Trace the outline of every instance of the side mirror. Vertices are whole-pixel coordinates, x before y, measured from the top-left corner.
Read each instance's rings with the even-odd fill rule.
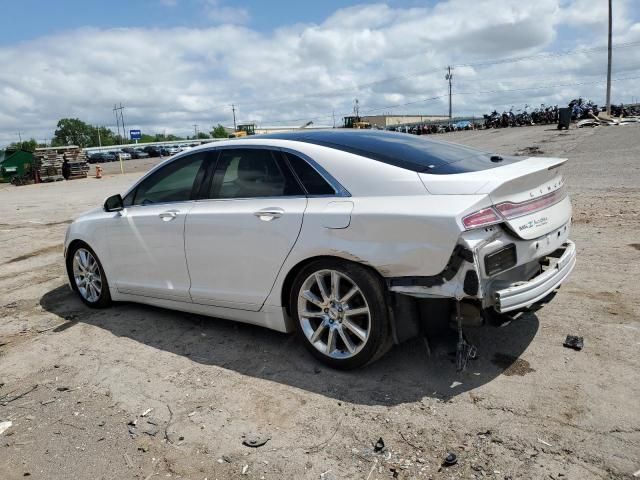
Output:
[[[104,203],[104,210],[107,212],[115,212],[124,210],[123,200],[120,194],[116,194],[107,198]]]

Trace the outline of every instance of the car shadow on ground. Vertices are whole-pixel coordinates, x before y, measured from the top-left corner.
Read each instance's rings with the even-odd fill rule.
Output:
[[[469,340],[478,347],[478,359],[470,361],[466,372],[455,373],[455,335],[447,334],[430,339],[429,351],[423,338],[414,339],[397,346],[375,364],[353,371],[345,372],[329,369],[314,359],[298,341],[295,335],[287,335],[256,326],[136,304],[119,303],[106,310],[94,310],[85,306],[66,285],[47,292],[40,300],[41,307],[68,321],[52,331],[61,332],[80,322],[107,330],[118,337],[126,337],[151,347],[187,357],[197,363],[225,368],[246,375],[284,384],[343,401],[367,405],[393,405],[421,400],[425,397],[447,399],[464,393],[491,381],[499,375],[524,375],[532,371],[525,360],[518,359],[534,338],[539,326],[538,318],[532,313],[503,327],[485,327],[466,330]]]

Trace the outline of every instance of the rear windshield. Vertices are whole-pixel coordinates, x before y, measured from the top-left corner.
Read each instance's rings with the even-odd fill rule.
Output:
[[[523,157],[504,156],[485,152],[460,145],[431,139],[424,136],[374,130],[331,129],[302,132],[287,132],[276,134],[262,135],[258,137],[298,141],[328,147],[362,156],[381,162],[417,172],[433,174],[450,174],[486,170],[523,160]]]

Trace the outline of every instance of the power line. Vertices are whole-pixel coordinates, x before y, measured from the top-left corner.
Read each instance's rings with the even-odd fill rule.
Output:
[[[461,95],[478,95],[494,93],[503,93],[552,88],[558,88],[570,86],[579,86],[605,83],[607,80],[597,80],[599,81],[582,82],[578,82],[550,85],[544,85],[533,87],[505,89],[478,91],[454,92],[452,96]],[[448,93],[441,95],[426,98],[422,98],[399,104],[382,106],[369,109],[360,113],[365,116],[368,114],[383,110],[398,108],[441,99],[448,97]],[[318,121],[332,118],[333,114],[324,116],[310,117],[291,119],[287,119],[275,121],[263,121],[263,123],[268,123],[279,124],[289,122],[296,122],[309,120]],[[612,82],[640,79],[640,76],[627,77],[612,79]],[[352,112],[347,112],[339,115],[346,116]]]
[[[320,97],[350,93],[364,88],[396,80],[431,74],[438,74],[441,70],[441,68],[420,71],[399,75],[390,76],[377,80],[344,88],[329,90],[296,96],[284,97],[277,99],[247,103],[242,102],[245,107],[265,106],[297,101],[309,98]],[[564,51],[560,52],[546,52],[524,56],[516,57],[510,57],[499,59],[485,60],[477,62],[456,64],[450,65],[452,69],[455,67],[472,67],[496,65],[501,64],[514,63],[526,60],[534,59],[553,58],[581,54],[589,54],[607,50],[607,46],[584,48]],[[612,48],[627,48],[640,45],[640,41],[615,44]],[[226,106],[222,105],[219,108]]]
[[[518,62],[526,60],[542,58],[551,58],[574,55],[585,53],[592,53],[607,50],[608,46],[602,46],[598,47],[577,49],[560,52],[546,52],[525,56],[515,57],[511,57],[500,59],[489,60],[477,62],[453,65],[457,67],[463,67],[472,66],[470,67],[501,64]],[[640,41],[630,42],[613,45],[612,48],[626,48],[640,45]]]

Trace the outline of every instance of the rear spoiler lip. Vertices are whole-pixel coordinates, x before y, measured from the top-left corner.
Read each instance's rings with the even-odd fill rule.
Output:
[[[562,167],[569,158],[551,157],[526,157],[522,161],[485,170],[445,175],[436,175],[425,173],[417,173],[425,188],[430,194],[439,195],[478,195],[491,193],[499,184],[504,183],[517,177],[538,171],[551,170]]]

